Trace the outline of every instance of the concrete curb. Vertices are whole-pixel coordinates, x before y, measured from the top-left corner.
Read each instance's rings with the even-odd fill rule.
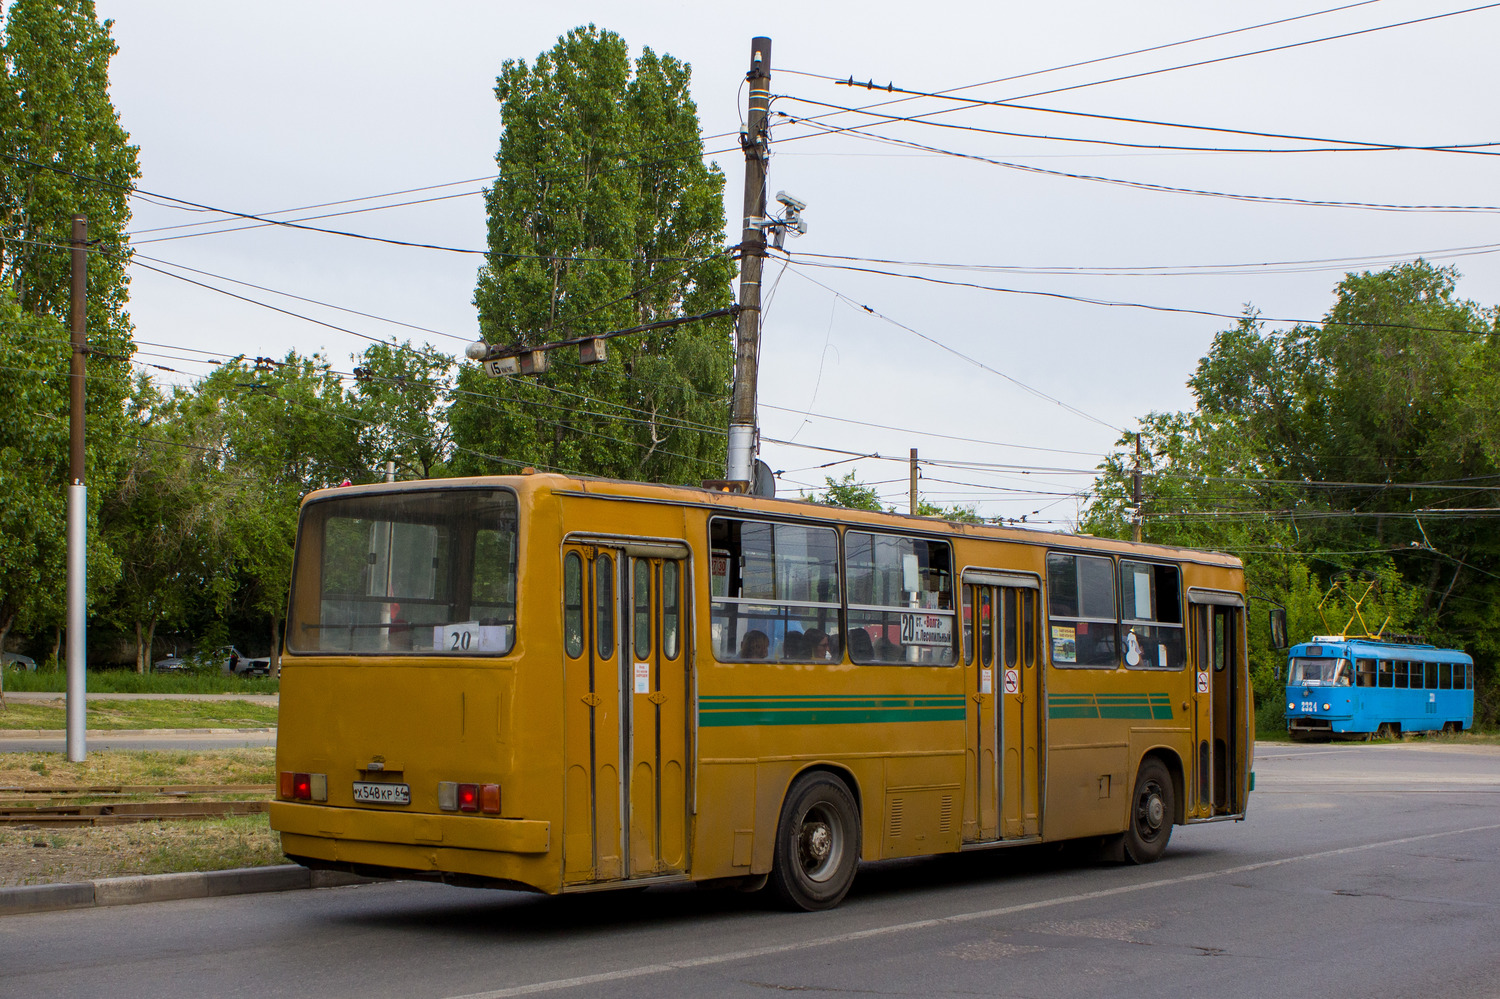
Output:
[[[374,880],[340,872],[312,871],[298,865],[277,865],[266,867],[123,877],[76,883],[0,888],[0,916],[92,907],[137,904],[151,902],[363,884]]]
[[[131,737],[158,737],[170,734],[191,735],[216,734],[252,734],[275,733],[276,727],[260,727],[256,728],[182,728],[110,730],[100,729],[90,729],[86,731],[86,738]],[[66,729],[0,729],[0,739],[31,739],[66,736]]]

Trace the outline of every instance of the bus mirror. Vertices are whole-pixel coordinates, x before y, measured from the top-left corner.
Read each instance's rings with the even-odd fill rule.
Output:
[[[1271,647],[1276,650],[1282,650],[1290,647],[1287,639],[1287,623],[1286,612],[1284,608],[1277,607],[1271,609],[1269,613],[1269,620],[1271,636]]]

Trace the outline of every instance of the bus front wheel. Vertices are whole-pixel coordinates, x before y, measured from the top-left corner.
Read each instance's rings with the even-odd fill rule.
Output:
[[[1130,824],[1124,835],[1124,855],[1132,864],[1152,863],[1162,855],[1170,839],[1175,813],[1173,782],[1167,769],[1158,759],[1149,759],[1142,764],[1136,782],[1131,804]]]
[[[859,828],[857,807],[845,783],[827,772],[813,772],[795,781],[785,800],[778,825],[770,883],[780,901],[789,908],[811,911],[831,908],[839,903],[851,887],[858,861]]]

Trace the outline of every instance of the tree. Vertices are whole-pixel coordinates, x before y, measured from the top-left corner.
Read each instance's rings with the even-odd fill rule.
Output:
[[[355,358],[356,392],[360,419],[366,424],[367,444],[376,463],[394,462],[397,477],[427,479],[439,475],[451,452],[451,437],[440,405],[451,389],[450,370],[454,359],[430,349],[415,349],[409,342],[401,345],[375,343]]]
[[[90,241],[102,252],[90,253],[88,324],[93,345],[118,354],[130,348],[125,310],[128,288],[125,228],[130,218],[128,195],[140,173],[136,149],[120,124],[108,93],[108,66],[117,48],[109,33],[112,21],[98,22],[92,0],[13,0],[6,17],[4,42],[0,52],[0,283],[13,290],[23,311],[66,319],[69,311],[71,216],[87,215]]]
[[[489,252],[473,296],[485,341],[493,344],[532,345],[711,311],[729,305],[733,266],[724,251],[723,176],[716,166],[704,166],[688,65],[645,48],[632,65],[622,38],[591,26],[572,30],[530,67],[522,60],[506,61],[495,88],[504,128],[496,160],[501,174],[487,194]],[[472,364],[463,367],[449,417],[459,453],[454,466],[461,472],[493,472],[499,462],[654,481],[689,482],[722,475],[731,362],[730,322],[726,317],[608,341],[609,362],[586,367],[554,350],[551,371],[536,378],[487,379]]]
[[[1432,640],[1467,647],[1481,667],[1481,715],[1495,716],[1499,692],[1489,681],[1500,658],[1500,625],[1491,612],[1500,594],[1500,541],[1490,526],[1500,513],[1500,416],[1500,328],[1496,312],[1456,297],[1457,272],[1419,260],[1377,273],[1347,274],[1323,323],[1267,332],[1252,311],[1234,328],[1220,333],[1189,383],[1198,404],[1190,413],[1150,414],[1140,421],[1148,484],[1145,536],[1149,540],[1242,552],[1251,590],[1290,605],[1341,577],[1378,579],[1395,629],[1425,632]],[[1134,437],[1127,434],[1101,471],[1085,529],[1124,537]]]
[[[848,509],[864,510],[876,512],[886,512],[875,489],[858,481],[854,472],[850,471],[841,480],[836,480],[829,476],[825,476],[826,490],[822,493],[804,494],[803,498],[810,502]]]

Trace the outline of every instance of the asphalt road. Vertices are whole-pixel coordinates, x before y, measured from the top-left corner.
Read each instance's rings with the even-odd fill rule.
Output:
[[[398,883],[0,918],[0,996],[217,996],[498,997],[523,995],[763,997],[783,991],[806,995],[1071,997],[1088,996],[1493,996],[1500,992],[1500,961],[1494,930],[1500,917],[1500,748],[1416,745],[1261,746],[1249,821],[1178,829],[1164,860],[1143,869],[1078,862],[1049,847],[864,866],[850,898],[833,912],[790,915],[734,893],[679,889],[559,898]]]

